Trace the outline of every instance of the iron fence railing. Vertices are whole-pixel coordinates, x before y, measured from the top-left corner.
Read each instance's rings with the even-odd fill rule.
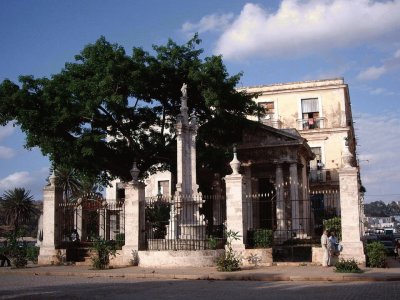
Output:
[[[180,196],[159,196],[146,198],[145,217],[145,245],[147,250],[196,250],[220,248],[224,245],[225,199],[221,196],[183,195]]]
[[[57,208],[57,218],[56,239],[61,248],[67,248],[72,245],[81,245],[90,244],[94,238],[101,238],[106,240],[113,241],[120,247],[124,246],[125,224],[125,208],[123,200],[109,202],[105,201],[66,202],[60,203]]]

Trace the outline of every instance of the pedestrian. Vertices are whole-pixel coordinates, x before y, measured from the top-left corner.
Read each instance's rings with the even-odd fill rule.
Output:
[[[322,265],[323,267],[327,267],[330,266],[330,256],[328,248],[330,243],[329,241],[328,234],[329,231],[328,230],[324,230],[322,235],[321,237],[322,255]]]
[[[4,245],[2,249],[0,249],[0,261],[1,261],[0,265],[2,268],[6,264],[7,267],[11,266],[11,264],[10,259],[6,256],[7,254],[7,241],[4,241]]]
[[[338,242],[337,238],[335,234],[335,231],[331,231],[329,238],[329,241],[328,250],[330,253],[330,257],[339,255],[338,254]]]
[[[400,247],[400,240],[398,240],[396,241],[395,242],[394,254],[395,252],[394,256],[394,259],[398,259],[396,258],[399,257]]]

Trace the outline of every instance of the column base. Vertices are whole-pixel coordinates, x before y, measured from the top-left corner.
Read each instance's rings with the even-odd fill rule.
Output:
[[[350,259],[354,259],[360,265],[366,266],[366,258],[365,256],[362,242],[342,242],[341,244],[343,248],[343,249],[340,254],[339,258],[342,259],[348,260]]]
[[[122,256],[122,257],[118,259],[123,262],[121,263],[126,266],[137,266],[139,262],[138,259],[138,251],[139,247],[136,245],[125,245],[121,248],[123,249],[119,252]]]
[[[180,227],[180,239],[195,240],[202,240],[206,239],[206,227],[207,226],[203,225],[182,224],[178,227]]]
[[[38,258],[38,265],[56,265],[60,264],[64,262],[66,258],[66,254],[64,249],[56,249],[53,247],[40,247],[40,250]]]

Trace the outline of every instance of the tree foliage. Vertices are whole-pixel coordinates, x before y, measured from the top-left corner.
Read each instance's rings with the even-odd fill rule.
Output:
[[[370,203],[364,204],[364,212],[366,216],[375,217],[387,217],[391,216],[400,215],[400,205],[394,201],[391,201],[393,202],[387,204],[382,201],[375,201]]]
[[[240,130],[252,122],[246,121],[246,115],[256,115],[260,110],[251,99],[256,95],[234,90],[242,74],[229,76],[220,55],[202,58],[202,49],[198,49],[200,39],[196,36],[181,46],[169,39],[166,45],[154,46],[151,53],[134,46],[131,57],[126,54],[124,48],[117,44],[111,44],[103,37],[88,45],[75,57],[75,61],[67,63],[61,71],[50,78],[35,78],[31,76],[19,76],[19,85],[5,79],[0,86],[0,124],[4,125],[9,122],[16,122],[26,135],[27,148],[39,146],[44,155],[48,155],[54,166],[67,166],[88,176],[108,181],[112,176],[130,180],[129,171],[135,159],[143,174],[156,164],[164,168],[176,168],[176,149],[174,123],[179,112],[182,83],[188,83],[189,112],[199,118],[198,151],[200,165],[220,170],[224,170],[226,159],[225,154],[227,147],[240,140]]]
[[[15,189],[5,191],[0,203],[1,210],[5,217],[6,224],[13,226],[14,231],[18,231],[21,225],[30,221],[31,217],[38,213],[35,205],[33,201],[33,196],[29,194],[31,193],[23,188],[13,188]]]

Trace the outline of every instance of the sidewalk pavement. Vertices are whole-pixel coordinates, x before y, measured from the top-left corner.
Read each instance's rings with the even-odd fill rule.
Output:
[[[134,267],[116,268],[104,270],[95,270],[87,266],[43,266],[31,265],[24,269],[0,268],[0,277],[9,274],[48,276],[71,276],[94,277],[114,277],[138,279],[166,279],[189,280],[236,280],[259,281],[335,281],[339,282],[362,281],[400,281],[400,260],[389,259],[388,264],[388,268],[363,268],[364,272],[359,274],[345,273],[336,273],[333,267],[326,268],[309,264],[289,263],[278,264],[270,267],[256,267],[248,268],[235,272],[218,272],[214,267],[194,268],[150,268]]]

